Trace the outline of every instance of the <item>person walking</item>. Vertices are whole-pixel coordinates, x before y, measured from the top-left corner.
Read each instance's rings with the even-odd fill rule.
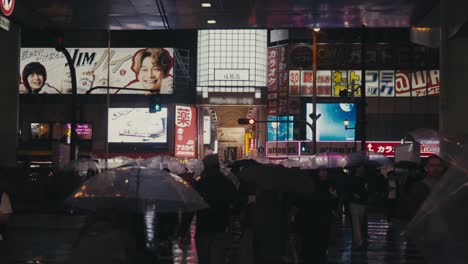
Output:
[[[360,164],[355,170],[355,172],[351,179],[350,194],[351,192],[350,203],[350,208],[352,227],[353,248],[357,249],[361,249],[364,245],[364,241],[366,238],[364,235],[367,228],[367,222],[365,222],[366,217],[366,213],[368,201],[368,186],[366,178],[366,168],[364,164]]]
[[[230,216],[230,208],[232,204],[236,199],[237,191],[232,183],[221,173],[219,161],[217,155],[211,154],[203,158],[204,170],[199,181],[194,184],[195,188],[205,200],[208,204],[209,208],[201,210],[196,213],[196,233],[195,240],[199,264],[221,264],[225,262],[226,253],[231,241],[229,228]],[[179,231],[178,242],[180,247],[183,247],[183,241],[192,221],[192,216],[185,215]]]
[[[385,194],[386,202],[386,215],[387,219],[389,222],[395,217],[400,190],[399,189],[399,184],[396,178],[395,173],[394,171],[390,171],[387,173],[386,184],[386,190]]]

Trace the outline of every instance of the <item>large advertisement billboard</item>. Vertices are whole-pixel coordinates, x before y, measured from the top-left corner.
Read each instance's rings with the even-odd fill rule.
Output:
[[[267,127],[267,133],[268,141],[275,141],[292,140],[293,138],[293,134],[294,122],[293,124],[294,117],[292,116],[268,116],[267,119],[268,120]]]
[[[175,105],[175,145],[174,156],[184,158],[196,158],[197,154],[197,139],[197,111],[196,107],[190,106],[183,106]]]
[[[108,123],[108,143],[167,143],[167,108],[162,108],[160,112],[150,113],[148,108],[109,108]]]
[[[129,88],[117,90],[113,89],[108,92],[112,94],[146,94],[157,91],[163,94],[173,94],[173,69],[174,63],[173,56],[174,50],[170,48],[113,48],[109,49],[105,48],[68,48],[76,70],[77,86],[77,93],[83,94],[96,86]],[[20,93],[25,94],[70,94],[72,86],[69,67],[63,54],[52,48],[22,48],[20,58]],[[107,88],[92,90],[92,94],[107,93]],[[147,91],[133,89],[146,89]]]
[[[321,117],[316,122],[317,141],[353,141],[355,138],[355,129],[350,129],[346,130],[344,124],[345,119],[349,120],[350,127],[354,128],[356,123],[356,108],[355,104],[349,103],[318,103],[316,106],[317,114],[321,114]],[[312,104],[308,103],[306,109],[307,122],[312,123],[312,121],[309,116],[312,112]],[[312,133],[310,129],[307,129],[307,139],[312,141]]]

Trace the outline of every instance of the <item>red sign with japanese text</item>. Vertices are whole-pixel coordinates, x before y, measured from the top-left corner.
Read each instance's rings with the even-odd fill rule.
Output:
[[[302,96],[313,96],[313,71],[311,70],[303,70],[305,71],[301,71],[301,92]]]
[[[290,71],[289,72],[289,96],[299,96],[299,85],[300,71],[298,70],[292,70]]]
[[[402,143],[399,141],[366,141],[366,150],[368,151],[372,151],[390,157],[394,157],[395,152],[394,151],[396,145],[400,145]],[[431,147],[436,149],[431,149],[421,144],[420,155],[422,157],[428,157],[433,154],[438,152],[437,146],[433,145],[431,145]]]
[[[174,156],[184,158],[196,158],[197,154],[197,111],[195,107],[191,106],[175,106],[175,143]]]

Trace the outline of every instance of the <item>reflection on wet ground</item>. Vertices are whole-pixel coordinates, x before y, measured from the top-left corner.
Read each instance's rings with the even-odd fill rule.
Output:
[[[0,256],[9,256],[5,263],[2,259],[1,263],[34,264],[62,264],[71,251],[74,242],[77,238],[81,227],[84,225],[86,217],[81,215],[39,214],[19,214],[14,216],[10,228],[11,235],[8,244],[0,241]],[[402,231],[395,228],[380,216],[369,216],[368,240],[367,248],[362,250],[352,250],[351,245],[351,228],[347,218],[338,219],[333,229],[329,252],[329,263],[334,264],[342,263],[363,264],[396,264],[400,263],[415,264],[427,264],[416,249],[398,234]],[[194,240],[195,228],[192,224],[190,245],[183,252],[174,242],[173,251],[173,257],[160,257],[160,263],[197,264],[196,250]],[[236,263],[240,236],[238,222],[234,220],[234,237],[233,246],[226,263]],[[296,259],[291,249],[284,259],[284,263],[294,263]]]

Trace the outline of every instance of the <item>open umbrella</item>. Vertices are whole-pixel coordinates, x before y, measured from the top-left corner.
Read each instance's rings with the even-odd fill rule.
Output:
[[[255,185],[260,188],[285,192],[311,192],[314,188],[313,180],[302,173],[300,169],[296,168],[286,168],[282,165],[270,164],[262,164],[264,165],[253,166],[245,168],[238,174],[239,177],[247,182]]]
[[[66,172],[71,172],[76,174],[82,177],[88,176],[90,172],[94,175],[99,173],[100,172],[100,168],[99,161],[92,159],[79,159],[77,160],[73,160],[71,161],[62,168],[61,171]]]
[[[409,223],[407,227],[407,234],[417,245],[429,261],[429,263],[466,263],[468,258],[468,230],[467,226],[468,218],[468,213],[466,209],[466,202],[468,198],[468,152],[467,145],[468,141],[447,136],[436,131],[426,130],[418,130],[410,133],[414,138],[427,147],[430,143],[434,144],[438,141],[440,145],[439,149],[434,146],[435,153],[444,159],[448,164],[448,168],[445,173],[431,190],[430,194],[421,206],[415,216]]]
[[[325,152],[323,153],[319,153],[315,155],[308,157],[302,158],[302,162],[303,166],[304,169],[308,169],[329,168],[340,168],[345,167],[346,155],[342,153]]]
[[[169,173],[162,170],[142,167],[124,167],[105,171],[83,183],[72,195],[69,199],[72,205],[81,208],[94,210],[99,208],[132,207],[128,209],[139,209],[144,208],[145,204],[151,203],[155,205],[156,210],[160,212],[194,211],[209,207],[203,199],[188,183],[178,176]]]
[[[377,153],[370,151],[361,151],[359,152],[353,152],[346,155],[344,163],[345,167],[353,167],[358,166],[362,164],[369,166],[379,167],[392,166],[393,162],[387,156]]]

